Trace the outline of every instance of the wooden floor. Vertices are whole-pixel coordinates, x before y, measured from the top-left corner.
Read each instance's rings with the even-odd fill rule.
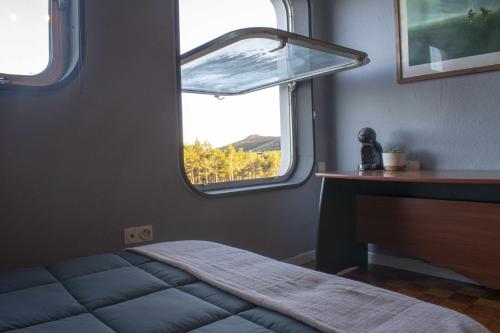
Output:
[[[371,265],[367,268],[353,270],[342,274],[343,277],[363,282],[413,297],[431,303],[435,304],[460,312],[473,318],[481,323],[494,333],[500,333],[500,292],[498,292],[472,285],[428,276],[410,272],[398,270],[381,266]]]

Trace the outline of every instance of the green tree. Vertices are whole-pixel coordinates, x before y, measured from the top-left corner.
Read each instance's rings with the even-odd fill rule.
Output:
[[[192,184],[205,184],[236,181],[251,179],[276,177],[280,169],[281,157],[281,152],[277,150],[261,152],[253,152],[245,151],[241,148],[237,150],[231,145],[224,148],[213,148],[209,142],[202,143],[197,139],[193,145],[184,145],[184,165],[186,174]]]

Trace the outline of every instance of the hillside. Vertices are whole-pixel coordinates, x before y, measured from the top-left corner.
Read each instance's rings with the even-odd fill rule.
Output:
[[[237,142],[231,143],[236,150],[243,149],[243,151],[255,152],[259,152],[280,150],[280,137],[255,135],[251,135]],[[222,147],[223,150],[226,147]]]

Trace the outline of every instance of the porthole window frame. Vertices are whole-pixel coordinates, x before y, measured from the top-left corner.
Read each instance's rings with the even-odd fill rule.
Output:
[[[0,73],[0,89],[36,88],[51,87],[61,82],[72,74],[81,60],[81,29],[80,25],[81,5],[80,0],[48,0],[50,20],[49,25],[49,60],[46,68],[38,74],[32,75],[23,75],[7,73]]]
[[[285,134],[291,138],[287,153],[291,159],[288,170],[284,175],[268,178],[244,180],[221,183],[207,184],[192,184],[187,176],[184,165],[184,150],[183,133],[181,77],[180,73],[181,57],[178,51],[177,60],[178,121],[179,135],[179,164],[180,173],[187,188],[196,194],[208,198],[214,198],[257,191],[267,191],[301,186],[312,176],[315,155],[314,150],[314,127],[312,95],[312,80],[289,84],[280,86],[280,107],[282,126],[285,121],[290,132]],[[307,36],[310,36],[310,14],[311,10],[309,0],[270,0],[277,11],[278,28]],[[179,8],[179,0],[176,3],[177,50],[180,49]],[[297,12],[297,4],[300,4],[300,10]],[[297,98],[302,98],[301,103],[297,102]],[[301,27],[298,30],[294,29],[297,25]]]

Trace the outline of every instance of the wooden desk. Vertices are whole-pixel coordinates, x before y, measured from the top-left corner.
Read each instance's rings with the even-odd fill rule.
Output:
[[[448,268],[493,289],[500,289],[500,172],[446,171],[424,171],[390,172],[375,171],[365,172],[352,171],[338,172],[316,174],[323,179],[317,249],[317,266],[319,270],[332,273],[354,266],[362,266],[367,264],[367,244],[371,243]]]

